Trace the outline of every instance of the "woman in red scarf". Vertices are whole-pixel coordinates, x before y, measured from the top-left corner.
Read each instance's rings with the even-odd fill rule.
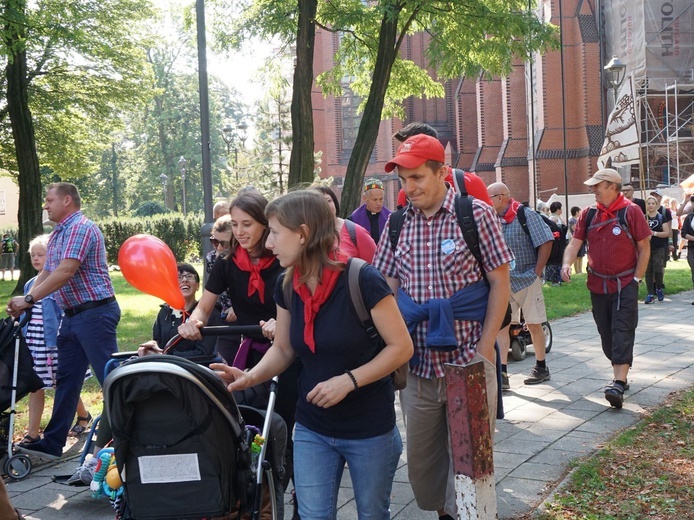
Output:
[[[336,518],[337,495],[345,463],[349,465],[359,518],[389,518],[390,491],[402,444],[395,422],[394,395],[391,373],[413,356],[412,342],[391,291],[382,275],[368,264],[360,272],[360,287],[365,304],[383,341],[377,345],[371,340],[351,306],[343,257],[335,249],[337,238],[334,219],[324,198],[312,189],[286,194],[269,204],[266,211],[270,229],[267,245],[287,270],[280,279],[274,296],[278,306],[275,342],[261,362],[248,372],[221,365],[212,365],[228,383],[230,391],[248,388],[283,372],[298,357],[302,362],[294,439],[294,475],[300,516],[303,520]],[[292,285],[291,301],[285,301],[283,283]]]
[[[262,334],[245,337],[234,357],[225,361],[243,370],[255,366],[269,349],[275,333],[276,305],[273,298],[276,282],[284,268],[265,245],[268,234],[268,223],[265,211],[268,201],[258,191],[248,191],[234,198],[230,205],[232,235],[228,254],[218,259],[213,266],[198,304],[188,321],[179,326],[178,333],[186,339],[200,339],[199,329],[207,323],[219,295],[226,290],[237,318],[235,323],[239,325],[262,325]],[[293,428],[297,394],[296,383],[300,365],[297,360],[280,378],[275,411],[284,419],[289,432]],[[265,407],[265,402],[239,402],[257,407]],[[291,462],[291,439],[288,440],[288,455]],[[292,471],[289,465],[285,474],[290,476]],[[237,400],[243,401],[240,395]]]

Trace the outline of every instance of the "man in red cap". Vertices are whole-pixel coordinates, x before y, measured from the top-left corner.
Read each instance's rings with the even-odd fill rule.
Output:
[[[482,200],[491,206],[492,202],[484,182],[479,176],[471,172],[463,172],[466,193],[473,197]],[[394,139],[401,143],[410,137],[422,134],[431,136],[438,139],[438,132],[428,124],[419,122],[412,122],[404,127],[393,135]],[[448,172],[445,178],[446,182],[458,190],[458,187],[454,181],[454,171],[452,167],[448,166]],[[407,202],[405,192],[401,189],[398,195],[398,208],[405,206]]]
[[[477,199],[472,201],[473,213],[478,231],[482,265],[477,262],[467,245],[456,216],[454,191],[445,181],[448,172],[441,143],[433,136],[419,134],[408,138],[400,147],[395,158],[386,165],[386,171],[397,169],[402,186],[410,202],[404,213],[401,231],[396,247],[388,240],[381,240],[375,254],[373,265],[381,271],[396,294],[398,305],[413,336],[415,346],[406,388],[401,392],[406,421],[409,478],[420,509],[435,511],[445,520],[457,517],[452,460],[449,438],[444,371],[445,363],[465,364],[474,360],[484,362],[491,432],[494,432],[498,391],[495,361],[495,339],[505,314],[510,291],[509,266],[514,257],[506,244],[497,218],[489,205]],[[390,220],[383,233],[389,235]]]

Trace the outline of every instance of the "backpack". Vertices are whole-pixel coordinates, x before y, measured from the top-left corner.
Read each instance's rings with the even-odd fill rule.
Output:
[[[384,343],[371,317],[370,313],[366,308],[363,297],[359,280],[361,272],[368,263],[362,259],[355,257],[350,257],[347,262],[345,269],[347,276],[347,290],[352,307],[363,327],[374,344],[378,345],[379,350],[383,347]],[[394,387],[396,391],[406,388],[407,376],[409,369],[409,363],[405,363],[396,369],[392,374]],[[292,283],[284,283],[282,288],[286,307],[290,309],[293,291]]]
[[[547,265],[561,265],[565,248],[566,246],[568,226],[563,224],[559,225],[545,215],[540,214],[546,225],[550,228],[554,240],[552,244],[552,249],[549,257],[547,261]],[[519,222],[523,230],[529,238],[531,236],[526,219],[525,210],[526,206],[521,203],[517,216]]]
[[[617,217],[620,227],[635,244],[635,241],[628,227],[626,219],[626,212],[629,206],[627,206],[618,210]],[[591,226],[597,212],[597,208],[593,206],[589,208],[589,209],[586,215],[586,229]]]
[[[356,230],[356,224],[352,221],[348,219],[344,219],[344,224],[343,224],[346,228],[348,232],[350,239],[354,245],[354,246],[358,248]]]

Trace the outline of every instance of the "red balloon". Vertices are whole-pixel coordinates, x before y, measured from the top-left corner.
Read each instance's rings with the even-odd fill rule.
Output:
[[[129,238],[121,245],[118,256],[118,261],[122,274],[128,282],[140,291],[162,299],[172,308],[182,310],[185,306],[185,301],[178,283],[178,272],[176,259],[168,245],[158,238],[143,233]]]

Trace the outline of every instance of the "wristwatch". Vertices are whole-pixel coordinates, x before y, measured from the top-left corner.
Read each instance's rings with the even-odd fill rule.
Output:
[[[642,279],[637,277],[634,277],[634,281],[638,282],[636,283],[638,284],[642,284]]]
[[[27,304],[34,305],[35,301],[33,295],[29,294],[27,294],[24,298],[24,300]]]

